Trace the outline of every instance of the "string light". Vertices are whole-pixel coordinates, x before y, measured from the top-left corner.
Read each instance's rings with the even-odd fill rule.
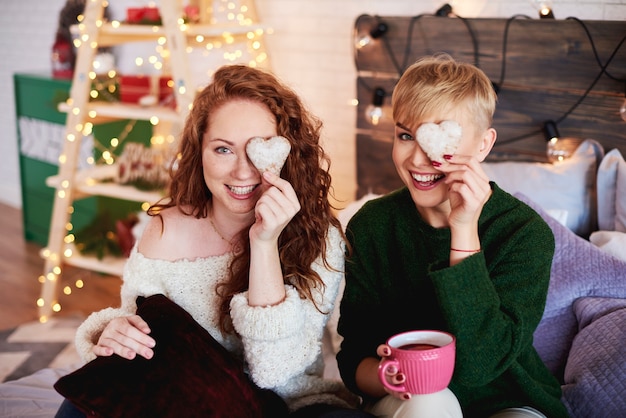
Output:
[[[355,41],[355,48],[360,49],[370,44],[374,40],[378,39],[386,34],[388,30],[388,26],[385,22],[379,21],[373,28],[366,32],[358,34]]]
[[[226,31],[222,33],[219,40],[214,36],[194,36],[185,49],[187,53],[191,53],[194,47],[206,54],[227,46],[229,49],[222,59],[229,62],[239,61],[245,62],[252,67],[259,67],[269,60],[261,41],[262,35],[273,33],[272,29],[255,28],[238,34]],[[88,93],[91,101],[119,102],[119,79],[117,73],[107,61],[103,62],[94,59],[91,70],[86,74],[92,85]],[[250,26],[254,23],[247,5],[240,5],[238,1],[221,0],[217,6],[202,13],[207,15],[206,23],[218,23],[225,20],[240,26]],[[137,121],[129,120],[122,132],[116,137],[106,141],[93,141],[96,158],[92,156],[87,158],[88,165],[107,164],[114,164],[118,149],[124,144]],[[165,73],[169,67],[170,51],[167,47],[167,38],[160,35],[156,41],[155,52],[146,56],[135,56],[134,65],[140,73],[152,72]],[[78,116],[83,110],[90,121],[75,127],[75,132],[66,134],[65,141],[70,142],[93,134],[93,121],[98,115],[96,111],[83,109],[73,106],[73,101],[70,97],[66,102],[68,112]],[[61,260],[76,256],[69,247],[65,247],[62,254],[55,254],[47,248],[40,253],[51,265],[50,270],[38,278],[40,283],[47,281],[57,281],[61,273]],[[88,46],[94,50],[98,48],[98,43],[90,37],[81,14],[78,26],[79,35],[72,40],[76,48]],[[55,300],[47,300],[42,297],[36,300],[37,306],[47,312],[60,312],[61,304]],[[160,135],[154,134],[150,140],[151,144],[162,146],[175,143],[176,135]],[[168,82],[168,86],[179,95],[187,95],[189,88],[179,79],[176,85],[173,80]],[[110,30],[121,30],[124,25],[118,20],[106,21],[98,20],[95,25],[100,28],[107,24]],[[63,186],[57,190],[58,197],[66,199],[72,186],[69,180],[65,180]],[[66,225],[67,233],[64,238],[64,244],[74,243],[73,226],[69,221]],[[178,29],[187,33],[190,29],[190,24],[179,18]],[[155,127],[160,123],[159,117],[153,116],[149,122]],[[59,164],[65,164],[68,157],[62,153],[59,157]],[[65,286],[62,291],[67,295],[73,294],[71,287]],[[164,29],[160,26],[152,26],[152,32],[157,33]],[[81,279],[74,284],[77,289],[84,287]],[[47,322],[49,315],[40,315],[40,322]],[[149,202],[144,202],[141,209],[148,210]],[[96,179],[87,179],[86,181],[95,183]],[[188,102],[187,107],[191,108],[192,104]],[[73,206],[68,206],[73,212]]]
[[[366,116],[371,124],[375,126],[379,124],[380,120],[383,116],[383,109],[382,109],[386,93],[384,89],[379,87],[374,90],[371,104],[367,106],[366,111]]]
[[[555,17],[552,10],[552,0],[531,0],[531,2],[536,9],[538,10],[540,19],[554,19]]]

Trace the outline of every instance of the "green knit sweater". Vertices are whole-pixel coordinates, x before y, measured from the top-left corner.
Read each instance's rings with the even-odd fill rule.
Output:
[[[348,387],[360,394],[355,382],[355,370],[364,357],[376,357],[376,347],[395,333],[417,329],[438,329],[453,333],[457,339],[455,372],[449,387],[458,398],[465,417],[486,417],[493,412],[509,407],[532,406],[552,418],[567,417],[567,413],[560,400],[561,390],[557,379],[551,375],[532,346],[534,332],[542,316],[545,304],[555,243],[551,230],[538,214],[522,202],[492,184],[493,194],[484,207],[479,220],[479,230],[482,252],[470,256],[454,266],[449,265],[450,243],[450,228],[434,228],[422,220],[406,187],[380,198],[367,202],[348,224],[347,234],[353,250],[346,264],[346,287],[341,306],[339,333],[345,338],[337,357],[341,375]]]

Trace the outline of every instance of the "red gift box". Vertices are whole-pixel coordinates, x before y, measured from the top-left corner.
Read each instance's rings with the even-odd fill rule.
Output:
[[[138,104],[142,97],[150,95],[157,97],[159,104],[169,104],[174,101],[173,83],[171,77],[167,76],[126,75],[119,76],[119,90],[121,102]]]
[[[127,8],[127,16],[126,23],[139,24],[161,24],[161,17],[158,8],[154,7],[141,7],[139,8]]]

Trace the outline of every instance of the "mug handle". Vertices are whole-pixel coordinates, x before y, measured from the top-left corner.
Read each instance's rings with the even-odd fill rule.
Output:
[[[379,379],[384,386],[388,389],[395,392],[401,393],[407,391],[404,384],[400,385],[393,385],[389,383],[386,377],[387,370],[392,366],[399,370],[399,362],[394,359],[384,359],[379,365],[378,369],[378,373]]]

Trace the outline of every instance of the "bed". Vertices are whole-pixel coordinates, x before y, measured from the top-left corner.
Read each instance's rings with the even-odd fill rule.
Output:
[[[491,158],[484,166],[490,178],[537,210],[553,230],[557,244],[546,310],[535,336],[535,346],[550,369],[562,382],[564,402],[574,417],[622,417],[626,411],[626,161],[626,123],[620,116],[626,82],[626,22],[563,20],[539,20],[516,16],[509,19],[471,19],[425,16],[363,16],[356,18],[354,29],[355,38],[368,34],[382,22],[387,26],[386,34],[355,52],[359,104],[357,110],[357,200],[341,211],[340,218],[344,224],[363,202],[401,186],[390,158],[392,126],[389,116],[390,93],[403,68],[419,56],[444,51],[457,58],[475,63],[488,74],[498,92],[498,107],[494,122],[499,138]],[[0,385],[0,416],[51,417],[62,400],[51,385],[70,369],[44,369],[30,376]],[[554,121],[562,137],[571,139],[572,156],[558,163],[548,163],[542,126],[547,119]],[[338,377],[332,361],[340,339],[334,331],[336,316],[329,324],[327,375]],[[382,116],[375,126],[365,114],[378,88],[385,92],[379,96]]]

